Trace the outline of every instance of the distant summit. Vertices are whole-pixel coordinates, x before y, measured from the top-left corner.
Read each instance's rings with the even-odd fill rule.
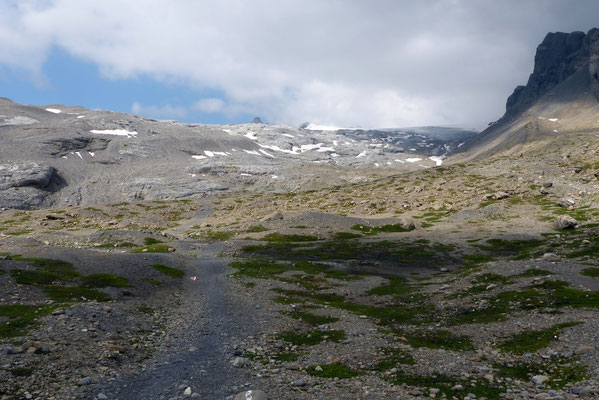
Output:
[[[537,142],[545,142],[559,135],[599,133],[596,121],[599,114],[599,29],[593,28],[587,33],[582,32],[562,33],[548,33],[536,50],[534,69],[525,86],[518,86],[507,100],[505,114],[480,134],[462,147],[462,159],[466,159],[507,151],[520,152],[531,148],[531,144]]]
[[[251,123],[256,124],[263,124],[263,122],[260,117],[255,117],[252,121]]]

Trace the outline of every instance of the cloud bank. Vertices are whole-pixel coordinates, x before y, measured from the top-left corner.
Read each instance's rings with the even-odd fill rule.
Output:
[[[213,2],[190,0],[105,0],[101,2],[74,0],[5,0],[0,6],[0,65],[27,72],[32,79],[43,80],[43,65],[53,48],[57,47],[80,59],[95,63],[105,78],[118,80],[146,76],[166,84],[177,83],[224,93],[223,98],[200,99],[186,108],[148,105],[145,98],[132,106],[133,111],[175,118],[194,111],[232,115],[247,113],[260,115],[270,121],[295,124],[310,121],[340,126],[379,127],[463,123],[494,120],[502,114],[506,98],[517,84],[524,83],[532,69],[534,49],[548,31],[586,30],[596,25],[599,2],[592,0],[556,0],[476,0],[376,0],[368,2],[357,0],[221,0]]]

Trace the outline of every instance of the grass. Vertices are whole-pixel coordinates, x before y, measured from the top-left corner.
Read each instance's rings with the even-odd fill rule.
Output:
[[[355,233],[351,232],[337,232],[333,235],[333,239],[338,240],[347,240],[354,239],[362,237],[362,235],[360,234]]]
[[[300,346],[303,345],[313,346],[325,341],[329,341],[337,343],[347,338],[345,332],[341,330],[329,330],[327,331],[317,330],[305,333],[299,333],[292,331],[287,331],[280,334],[279,338],[291,344]]]
[[[50,314],[55,307],[49,306],[17,305],[0,305],[0,317],[4,317],[8,320],[0,320],[0,338],[9,338],[23,336],[27,334],[29,330],[37,325],[37,318]]]
[[[62,286],[42,286],[41,288],[48,297],[57,302],[71,302],[84,300],[91,301],[97,301],[101,302],[111,300],[111,298],[108,294],[89,288],[84,287]]]
[[[185,274],[185,272],[179,269],[171,267],[161,264],[155,264],[151,265],[151,267],[156,270],[163,274],[172,278],[182,278]]]
[[[11,275],[16,282],[20,284],[35,285],[49,285],[60,279],[58,275],[47,271],[41,270],[30,270],[14,269],[11,271]]]
[[[599,278],[599,268],[593,267],[595,268],[588,268],[581,271],[581,275],[595,278]]]
[[[567,322],[565,323],[561,323],[545,329],[525,331],[512,336],[511,338],[499,344],[499,347],[502,351],[517,354],[523,354],[529,352],[535,352],[540,349],[547,347],[552,341],[556,339],[558,334],[561,330],[581,324],[581,322]]]
[[[270,230],[262,225],[251,225],[246,231],[246,233],[258,233]]]
[[[298,310],[294,310],[286,314],[295,319],[301,320],[306,323],[310,325],[315,326],[327,324],[335,322],[340,319],[335,317],[323,316],[317,315],[303,311]]]
[[[259,240],[282,244],[286,243],[309,242],[321,240],[316,236],[310,235],[288,234],[283,234],[275,232],[267,235]]]
[[[532,376],[540,374],[548,376],[549,380],[544,384],[551,389],[557,390],[584,380],[588,377],[587,367],[580,365],[572,365],[572,359],[561,357],[545,361],[542,364],[530,361],[510,364],[501,364],[497,363],[493,365],[499,376],[524,381],[528,381]]]
[[[327,364],[316,366],[317,365],[310,366],[306,369],[307,373],[313,376],[325,378],[330,378],[345,379],[354,377],[363,374],[363,372],[352,369],[341,363],[336,363],[332,364]]]
[[[156,243],[133,249],[132,252],[135,253],[168,253],[172,251],[170,246],[164,243],[160,242]]]
[[[366,235],[374,235],[382,233],[404,232],[408,232],[414,229],[405,228],[402,224],[389,224],[377,227],[372,227],[364,225],[356,224],[351,227],[351,229],[357,231],[361,232]]]
[[[385,348],[380,350],[383,354],[383,359],[377,362],[373,367],[375,371],[383,372],[399,366],[400,365],[415,365],[416,363],[415,359],[411,355],[405,351],[401,349],[395,348]]]
[[[263,279],[268,279],[276,275],[280,274],[290,269],[288,267],[275,261],[258,259],[252,259],[250,260],[237,261],[230,263],[231,267],[237,270],[235,275],[239,277],[245,277]]]
[[[141,278],[141,280],[154,286],[159,286],[163,283],[159,281],[149,278]]]
[[[494,238],[486,241],[486,245],[478,244],[474,246],[480,249],[494,254],[511,256],[515,259],[527,259],[536,255],[533,251],[542,245],[546,241],[539,239],[511,240]]]
[[[505,388],[501,386],[492,384],[483,379],[474,379],[466,381],[456,378],[439,374],[432,376],[424,376],[406,373],[402,371],[399,371],[387,379],[397,385],[404,385],[425,388],[438,388],[443,395],[448,398],[464,398],[464,392],[452,389],[455,385],[461,384],[466,389],[467,393],[472,393],[478,398],[485,398],[489,400],[498,400],[502,398],[501,394],[505,392]]]
[[[74,267],[73,264],[62,260],[51,259],[41,258],[25,258],[18,256],[12,256],[13,259],[21,261],[25,261],[33,264],[37,268],[54,274],[62,280],[70,280],[80,275]]]
[[[389,283],[385,285],[380,286],[370,289],[367,293],[371,295],[392,295],[402,297],[413,291],[413,287],[407,283],[407,279],[403,277],[387,277]]]
[[[111,274],[107,273],[97,273],[88,275],[82,277],[83,286],[90,288],[98,288],[111,287],[126,288],[131,286],[126,278]]]
[[[552,275],[552,272],[547,270],[536,268],[530,268],[519,274],[516,276],[523,277],[536,277],[547,276]]]
[[[434,349],[442,349],[456,351],[462,351],[473,350],[474,348],[470,338],[464,335],[455,335],[449,331],[440,329],[436,329],[429,331],[422,331],[414,333],[404,333],[403,335],[411,346],[418,348],[424,347]]]

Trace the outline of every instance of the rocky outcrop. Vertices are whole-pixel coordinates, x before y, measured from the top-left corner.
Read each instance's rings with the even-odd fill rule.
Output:
[[[53,182],[57,178],[55,169],[48,166],[41,166],[32,162],[31,164],[15,165],[0,165],[0,207],[4,208],[27,209],[32,209],[40,207],[49,193],[54,187]]]
[[[544,94],[580,70],[587,69],[591,78],[591,84],[594,89],[595,96],[599,101],[599,30],[595,28],[586,34],[582,32],[562,33],[563,32],[549,33],[537,48],[533,73],[530,76],[526,86],[518,86],[507,100],[505,118],[514,116],[524,111]]]

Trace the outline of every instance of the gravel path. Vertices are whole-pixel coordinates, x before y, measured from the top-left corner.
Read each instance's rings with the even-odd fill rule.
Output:
[[[187,270],[198,276],[198,281],[188,280],[181,308],[184,317],[174,331],[171,345],[154,359],[152,365],[138,375],[120,377],[114,381],[99,383],[86,398],[93,399],[101,392],[110,399],[126,400],[131,399],[168,399],[189,397],[183,394],[187,387],[191,387],[192,396],[213,399],[223,399],[236,393],[248,381],[242,370],[232,367],[231,361],[234,350],[234,343],[254,333],[251,316],[256,310],[231,297],[231,288],[226,280],[227,260],[212,257],[191,259]]]

